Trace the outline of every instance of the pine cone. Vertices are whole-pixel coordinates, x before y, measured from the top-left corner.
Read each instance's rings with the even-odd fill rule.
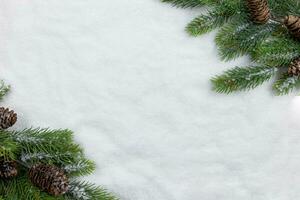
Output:
[[[288,72],[289,76],[299,76],[300,74],[300,58],[297,58],[293,61],[292,61],[288,69]]]
[[[11,161],[5,160],[3,157],[0,161],[0,178],[5,179],[9,179],[17,176],[18,172],[17,168],[17,164],[16,161]]]
[[[9,108],[0,107],[0,128],[2,129],[6,129],[12,126],[16,123],[17,119],[17,114],[12,110],[7,109]]]
[[[247,6],[251,15],[252,20],[256,23],[259,24],[264,24],[269,20],[271,16],[270,11],[267,0],[247,0]]]
[[[38,187],[42,190],[50,194],[50,195],[57,196],[61,195],[67,192],[68,191],[69,183],[67,176],[65,175],[63,170],[55,166],[48,165],[42,164],[37,164],[30,168],[29,173],[29,177],[31,181],[34,185]]]
[[[297,16],[289,15],[290,16],[286,16],[284,20],[284,23],[287,28],[292,36],[296,39],[300,39],[300,17]]]

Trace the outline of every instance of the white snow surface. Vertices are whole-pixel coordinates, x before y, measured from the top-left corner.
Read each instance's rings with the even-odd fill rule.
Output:
[[[119,196],[123,200],[295,200],[300,198],[300,100],[296,93],[278,98],[271,93],[271,82],[253,91],[228,95],[217,94],[211,91],[210,77],[234,66],[251,65],[246,57],[227,63],[220,61],[213,39],[216,32],[197,38],[189,37],[184,30],[185,25],[202,11],[178,9],[155,0],[2,0],[0,6],[0,58],[1,78],[12,85],[12,91],[1,104],[15,110],[20,115],[15,130],[30,127],[68,128],[74,130],[76,139],[85,149],[88,157],[96,161],[97,171],[87,179],[105,187]]]

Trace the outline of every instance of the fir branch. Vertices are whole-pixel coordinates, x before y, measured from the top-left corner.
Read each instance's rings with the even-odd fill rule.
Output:
[[[285,1],[279,0],[268,0],[268,2],[274,16],[280,17],[285,16],[290,14],[293,15],[300,15],[300,2],[297,0],[283,0]]]
[[[217,35],[215,40],[218,47],[220,57],[224,60],[230,60],[243,55],[247,53],[251,53],[260,43],[270,36],[271,36],[278,26],[277,23],[270,22],[266,24],[262,25],[257,25],[250,22],[246,23],[243,19],[239,19],[241,20],[234,21],[225,26],[221,29]]]
[[[106,190],[93,184],[81,181],[78,181],[74,180],[70,183],[70,187],[68,192],[65,196],[67,200],[118,200],[118,198],[113,195]]]
[[[7,135],[11,137],[19,146],[18,151],[22,161],[28,163],[33,163],[39,161],[46,163],[50,163],[52,162],[56,164],[63,165],[72,162],[76,161],[83,156],[83,151],[81,147],[73,142],[73,133],[69,130],[57,130],[41,129],[26,129],[22,131],[1,131],[3,135]]]
[[[288,37],[289,38],[283,37],[273,37],[263,42],[252,52],[251,57],[252,60],[260,64],[274,66],[280,66],[289,65],[291,62],[293,60],[300,55],[300,47],[298,43]]]
[[[22,161],[24,163],[33,163],[40,162],[49,164],[50,163],[60,163],[63,159],[65,162],[69,162],[68,158],[72,156],[72,153],[68,152],[61,153],[61,152],[54,153],[40,152],[25,152],[23,151],[20,156],[20,161]],[[68,161],[65,161],[66,160]]]
[[[184,8],[191,8],[200,7],[208,4],[212,4],[216,2],[216,0],[162,0],[162,2],[166,3],[170,3],[174,6]]]
[[[230,93],[235,91],[239,91],[252,89],[260,85],[264,82],[268,80],[274,75],[278,68],[274,68],[266,66],[260,67],[262,66],[257,66],[255,67],[247,67],[243,68],[239,67],[234,68],[227,71],[223,74],[219,76],[214,77],[212,80],[213,86],[213,90],[220,93]]]
[[[12,138],[17,142],[23,145],[40,145],[44,143],[66,143],[68,144],[73,142],[73,135],[72,131],[66,129],[64,130],[55,130],[36,128],[34,129],[32,128],[28,129],[25,129],[21,131],[13,131],[7,132],[9,131],[2,131],[7,134],[11,135]]]
[[[238,13],[239,8],[235,2],[235,4],[225,3],[220,6],[215,7],[214,9],[210,11],[206,14],[203,14],[196,18],[191,22],[187,25],[186,30],[191,36],[197,36],[211,31],[216,28],[220,27],[226,23],[234,14]]]
[[[22,146],[21,149],[20,158],[22,162],[29,164],[40,162],[48,164],[53,164],[61,166],[64,166],[68,164],[76,161],[83,156],[83,152],[82,150],[78,145],[74,144],[69,144],[68,146],[54,147],[52,143],[51,145],[39,146]]]
[[[82,158],[77,161],[73,162],[69,164],[66,164],[63,168],[69,175],[70,176],[74,177],[75,176],[82,176],[91,174],[95,169],[95,163],[87,159]]]
[[[16,179],[8,180],[0,180],[0,195],[2,195],[5,200],[62,200],[65,198],[61,197],[54,197],[49,195],[44,192],[40,191],[40,189],[33,186],[26,175],[26,173],[24,173]]]
[[[2,100],[5,95],[9,92],[10,88],[11,87],[7,85],[4,83],[5,82],[1,80],[0,83],[0,100]]]
[[[15,155],[17,151],[17,145],[8,135],[2,134],[0,132],[0,157],[6,159],[15,159],[16,155]]]
[[[274,83],[273,88],[277,95],[285,95],[291,92],[296,88],[300,86],[300,81],[299,77],[295,76],[291,77],[286,74],[284,74],[281,78]]]

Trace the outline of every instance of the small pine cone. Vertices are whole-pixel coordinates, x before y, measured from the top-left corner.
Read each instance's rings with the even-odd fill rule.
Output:
[[[264,24],[269,20],[271,16],[270,11],[267,0],[247,0],[247,6],[251,15],[252,21],[258,24]]]
[[[16,177],[18,174],[17,165],[16,161],[11,161],[5,160],[3,157],[0,161],[0,178],[4,179],[8,179]]]
[[[0,128],[2,129],[6,129],[12,126],[16,123],[17,119],[17,114],[12,110],[7,109],[9,108],[0,107]]]
[[[289,76],[299,76],[300,74],[300,58],[296,58],[294,61],[293,60],[289,66],[288,71]]]
[[[287,28],[292,36],[296,39],[300,39],[300,17],[296,16],[288,15],[290,16],[286,16],[284,20],[284,23]]]
[[[42,164],[37,164],[33,166],[32,166],[29,171],[29,177],[31,181],[34,185],[38,187],[42,190],[50,194],[50,195],[57,196],[61,195],[67,192],[68,191],[69,183],[68,178],[65,174],[63,170],[55,166],[48,165]]]

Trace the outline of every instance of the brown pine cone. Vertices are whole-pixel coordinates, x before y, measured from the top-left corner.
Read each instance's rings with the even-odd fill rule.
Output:
[[[290,16],[286,16],[284,20],[284,23],[291,35],[296,39],[300,39],[300,17],[298,16],[288,15]]]
[[[300,74],[300,58],[296,58],[294,61],[293,60],[289,66],[288,71],[289,76],[299,76]]]
[[[17,176],[18,174],[17,165],[16,161],[12,161],[6,160],[3,158],[1,158],[0,161],[0,178],[5,179],[9,179]]]
[[[254,23],[260,24],[264,24],[269,20],[271,16],[270,11],[267,0],[247,0],[247,6],[249,10],[251,17]]]
[[[42,164],[37,164],[33,166],[32,166],[29,171],[29,177],[32,183],[43,191],[44,191],[50,194],[50,195],[57,196],[61,195],[67,192],[68,191],[69,183],[68,178],[65,174],[63,170],[55,166],[48,165]]]
[[[16,123],[17,119],[17,114],[12,110],[7,109],[9,108],[0,107],[0,128],[2,129],[6,129],[12,126]]]

